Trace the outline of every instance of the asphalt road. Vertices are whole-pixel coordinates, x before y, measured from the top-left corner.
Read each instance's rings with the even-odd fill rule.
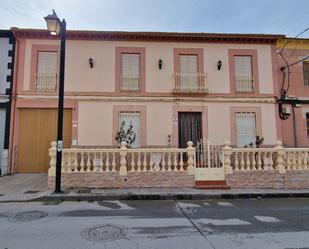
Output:
[[[214,248],[231,249],[268,248],[279,249],[304,248],[309,249],[309,199],[242,199],[238,200],[171,201],[125,201],[95,202],[80,202],[16,203],[0,203],[0,249],[75,249],[118,248],[163,249],[168,248],[177,249]]]

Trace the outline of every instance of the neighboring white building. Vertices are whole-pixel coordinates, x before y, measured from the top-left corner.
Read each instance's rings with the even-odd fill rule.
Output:
[[[11,89],[13,73],[13,53],[15,40],[11,32],[7,30],[0,30],[0,175],[4,175],[7,174],[7,167],[9,135],[10,105],[10,101]]]

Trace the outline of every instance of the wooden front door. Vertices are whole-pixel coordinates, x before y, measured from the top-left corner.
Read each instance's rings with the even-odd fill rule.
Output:
[[[202,139],[202,113],[200,112],[179,112],[178,115],[178,132],[179,144],[179,148],[185,148],[187,147],[187,143],[188,141],[192,141],[194,146],[196,146],[198,142]]]
[[[58,113],[57,109],[19,109],[19,115],[20,123],[19,130],[19,141],[17,151],[18,151],[17,162],[17,172],[47,172],[49,167],[49,159],[48,150],[52,141],[56,141],[57,135],[57,123]],[[72,113],[71,109],[65,109],[64,112],[63,135],[63,146],[67,148],[71,146],[72,124]]]

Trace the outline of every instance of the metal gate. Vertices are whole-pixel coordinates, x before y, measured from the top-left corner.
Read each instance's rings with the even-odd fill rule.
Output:
[[[195,164],[197,168],[218,168],[222,167],[223,158],[222,149],[223,145],[216,141],[208,139],[203,138],[197,143],[196,150],[196,164]]]

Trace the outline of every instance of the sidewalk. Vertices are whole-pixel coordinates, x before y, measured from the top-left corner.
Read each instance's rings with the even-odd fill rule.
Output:
[[[220,190],[207,190],[188,188],[175,189],[171,188],[141,188],[119,189],[89,189],[85,188],[81,189],[74,189],[64,190],[64,194],[52,194],[53,190],[48,190],[46,185],[47,179],[47,174],[14,174],[16,175],[1,177],[0,180],[0,202],[17,202],[40,201],[89,201],[112,200],[169,200],[200,199],[223,199],[246,198],[287,198],[291,197],[295,198],[300,197],[309,197],[309,189],[297,189],[293,190],[281,189],[242,189]]]

